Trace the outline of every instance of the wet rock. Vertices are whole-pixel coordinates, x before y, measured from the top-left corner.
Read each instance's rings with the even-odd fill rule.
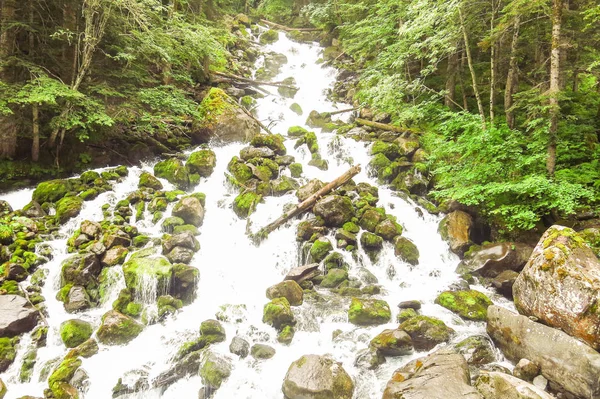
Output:
[[[80,232],[93,239],[98,239],[102,233],[102,228],[100,224],[99,223],[87,220],[84,220],[81,224],[80,228]]]
[[[511,270],[506,270],[498,275],[491,281],[491,285],[502,295],[509,299],[513,299],[513,287],[515,282],[519,275],[519,273]]]
[[[172,158],[158,162],[154,167],[154,176],[165,179],[177,187],[178,189],[185,190],[189,187],[190,183],[189,174],[182,161],[177,158]]]
[[[425,316],[415,316],[403,322],[398,328],[408,333],[412,340],[414,348],[417,350],[430,350],[440,343],[448,342],[454,334],[454,330],[446,326],[444,322],[436,318]]]
[[[16,295],[0,295],[0,337],[11,337],[30,331],[34,328],[38,321],[39,313],[36,309],[32,309],[28,301],[23,297]]]
[[[84,287],[80,286],[72,286],[69,290],[66,299],[64,303],[65,310],[70,313],[72,313],[85,310],[91,307],[90,298]]]
[[[468,364],[477,366],[494,362],[496,358],[493,345],[487,337],[480,335],[467,338],[456,344],[455,347],[456,351],[464,356]]]
[[[552,226],[544,234],[535,248],[529,261],[515,282],[513,288],[515,304],[519,312],[527,316],[534,316],[546,324],[560,329],[571,335],[580,339],[595,349],[600,350],[600,262],[593,252],[580,236],[572,229],[559,226]]]
[[[417,247],[412,241],[405,237],[397,236],[394,240],[394,252],[397,257],[403,261],[410,264],[414,266],[418,265],[419,261],[419,252]]]
[[[319,191],[319,190],[325,186],[325,184],[319,180],[313,179],[303,186],[298,189],[296,193],[297,198],[301,202],[307,199],[312,195]]]
[[[194,251],[188,248],[176,246],[167,255],[166,253],[166,258],[172,263],[176,263],[189,264],[194,256]]]
[[[211,343],[217,342],[221,342],[225,341],[226,335],[225,330],[219,321],[210,319],[202,322],[200,326],[200,332],[201,336],[207,337],[208,341]]]
[[[250,352],[252,357],[259,360],[263,360],[272,358],[275,354],[276,352],[274,348],[268,345],[262,344],[255,344],[251,347]]]
[[[348,317],[350,322],[357,325],[375,325],[384,324],[390,321],[391,317],[391,313],[388,303],[382,300],[372,299],[364,299],[352,298],[349,310],[348,311]]]
[[[313,355],[305,355],[291,364],[283,381],[282,390],[286,399],[352,399],[354,391],[354,383],[341,364],[328,357]]]
[[[351,201],[347,196],[329,195],[318,201],[315,205],[313,209],[314,214],[319,217],[322,217],[325,222],[325,225],[329,227],[340,227],[345,223],[351,220],[354,216],[354,209]]]
[[[187,170],[190,175],[196,174],[202,177],[209,177],[213,172],[216,165],[216,155],[213,150],[207,149],[201,149],[201,150],[193,152],[188,159],[185,165]]]
[[[274,196],[281,196],[293,191],[297,189],[300,185],[294,179],[287,176],[281,176],[271,182],[271,194]]]
[[[527,359],[520,359],[513,371],[514,376],[521,379],[525,381],[531,382],[539,373],[540,369],[538,365],[531,361]]]
[[[404,301],[399,303],[398,306],[399,309],[409,309],[420,310],[422,305],[420,301],[416,300],[407,300],[409,301]]]
[[[355,359],[354,365],[360,369],[373,370],[377,369],[380,365],[386,362],[385,356],[381,353],[375,348],[371,347],[360,350],[357,355]]]
[[[383,238],[387,241],[392,241],[397,236],[401,235],[403,230],[399,224],[388,218],[380,222],[375,229],[375,233]]]
[[[182,218],[186,224],[190,224],[198,227],[202,225],[204,218],[204,209],[202,205],[196,197],[190,196],[181,199],[174,207],[172,213],[173,216]]]
[[[90,338],[93,332],[93,328],[91,324],[85,321],[77,319],[71,319],[61,323],[59,332],[61,339],[67,348],[73,348],[78,346]]]
[[[382,221],[383,215],[378,210],[374,209],[367,209],[360,218],[359,223],[362,228],[370,232],[374,233],[378,224]]]
[[[160,190],[164,189],[162,184],[155,176],[148,172],[143,172],[140,176],[140,177],[138,185],[139,188],[150,188],[156,190]]]
[[[101,264],[104,266],[113,266],[122,263],[125,259],[129,251],[125,248],[121,246],[115,246],[105,252],[101,260]]]
[[[452,351],[446,350],[440,350],[429,355],[412,361],[394,372],[384,391],[382,399],[393,399],[397,398],[410,399],[442,398],[449,399],[482,399],[481,395],[469,384],[469,373],[467,364],[463,356]]]
[[[533,250],[533,248],[525,244],[506,242],[508,243],[495,243],[483,245],[480,249],[470,252],[458,266],[456,272],[461,275],[467,273],[485,277],[493,278],[497,276],[502,272],[510,270],[518,272],[525,266]]]
[[[470,238],[470,234],[473,227],[473,220],[471,216],[465,212],[461,211],[453,211],[444,218],[440,223],[438,230],[443,238],[448,242],[452,251],[460,256],[464,254],[473,243]]]
[[[244,339],[238,336],[237,336],[232,339],[232,340],[229,347],[230,352],[239,356],[242,358],[246,358],[249,354],[249,350],[250,346],[248,342]]]
[[[99,349],[97,341],[93,338],[89,338],[89,339],[85,341],[67,353],[67,357],[76,357],[80,356],[85,358],[89,358],[98,353]]]
[[[32,201],[24,207],[22,211],[23,216],[34,219],[35,218],[39,218],[47,216],[47,213],[44,211],[39,203],[35,201]]]
[[[245,161],[255,158],[275,158],[275,152],[271,149],[267,147],[244,147],[240,152],[240,158]]]
[[[544,391],[547,389],[548,385],[548,381],[543,375],[539,375],[535,377],[532,382],[534,386],[535,386],[541,390]]]
[[[7,392],[7,388],[5,383],[0,378],[0,399],[4,399],[5,396]]]
[[[64,197],[56,203],[56,216],[58,220],[61,224],[66,222],[73,217],[77,216],[80,212],[83,205],[83,199],[79,197]]]
[[[383,238],[375,234],[371,233],[367,231],[362,233],[360,237],[360,241],[363,248],[367,251],[376,251],[380,250],[383,246]]]
[[[65,196],[72,188],[71,184],[69,180],[52,180],[40,183],[33,192],[32,196],[32,200],[42,204],[46,202],[56,202]]]
[[[411,353],[413,349],[412,341],[409,335],[405,331],[397,329],[389,329],[383,331],[370,341],[370,345],[385,356],[403,356]]]
[[[96,333],[99,342],[108,345],[121,345],[127,343],[137,337],[143,329],[143,325],[140,324],[133,319],[114,310],[110,310],[102,316],[102,323]]]
[[[303,221],[298,224],[296,236],[297,241],[306,241],[310,239],[315,234],[324,231],[323,223],[318,219],[312,218],[307,220]]]
[[[69,383],[81,365],[81,360],[77,358],[66,358],[60,363],[56,369],[54,369],[48,380],[48,383],[51,391],[55,398],[66,399],[75,399],[79,398],[79,394],[76,388]]]
[[[482,395],[484,399],[552,399],[554,397],[543,390],[527,382],[520,379],[504,373],[483,371],[475,383],[475,386]]]
[[[17,345],[19,341],[19,338],[14,338],[2,337],[0,340],[0,373],[5,372],[15,360],[17,352]]]
[[[160,292],[168,286],[171,280],[173,270],[173,266],[166,258],[158,256],[153,258],[143,257],[132,257],[123,265],[123,271],[127,288],[135,292],[144,281],[148,279],[156,279],[157,291]]]
[[[320,274],[319,267],[319,263],[314,263],[292,268],[286,276],[284,280],[291,280],[295,281],[299,284],[305,281],[310,280],[316,276]]]
[[[200,245],[198,241],[195,237],[193,233],[189,231],[185,231],[171,235],[163,240],[162,247],[163,254],[169,253],[172,249],[176,247],[180,247],[187,248],[195,252],[200,249]]]
[[[131,245],[131,240],[128,234],[121,230],[117,230],[112,233],[108,233],[103,236],[102,242],[106,249],[109,249],[115,246],[119,246],[128,247]]]
[[[264,306],[263,315],[263,322],[272,326],[277,329],[281,329],[285,326],[295,324],[295,319],[290,307],[290,305],[286,298],[280,297],[281,298],[276,298]]]
[[[198,269],[194,267],[182,264],[175,264],[173,267],[173,279],[171,285],[170,291],[172,295],[181,300],[182,300],[183,304],[189,304],[196,298],[196,291],[198,283],[199,273]]]
[[[546,378],[566,391],[578,397],[590,398],[600,395],[600,382],[597,378],[600,374],[600,354],[585,344],[559,330],[535,322],[524,316],[516,314],[497,306],[489,306],[488,312],[487,332],[508,359],[515,361],[525,358],[539,365],[541,372]]]
[[[325,259],[325,258],[333,249],[332,245],[328,238],[324,237],[319,237],[313,244],[310,250],[310,256],[313,262],[320,262]]]
[[[408,309],[401,309],[397,316],[397,321],[400,325],[401,324],[405,321],[417,316],[418,316],[418,312],[411,308],[406,308]]]
[[[357,239],[356,234],[350,232],[344,229],[337,229],[335,237],[338,242],[338,248],[344,248],[348,245],[356,245],[358,240]],[[342,245],[339,244],[342,243]]]
[[[348,272],[343,269],[331,269],[324,277],[321,282],[320,286],[324,288],[335,288],[339,286],[343,282],[348,280]]]
[[[488,306],[492,305],[491,300],[484,294],[478,291],[472,290],[463,290],[459,291],[447,291],[443,292],[436,298],[435,303],[440,305],[456,313],[464,319],[482,321],[486,320]]]
[[[61,278],[63,286],[66,284],[70,283],[83,286],[94,285],[102,269],[102,266],[96,255],[92,253],[85,253],[83,254],[77,254],[70,257],[63,261],[61,268]]]
[[[290,325],[285,325],[279,332],[277,338],[278,342],[279,342],[285,345],[289,345],[292,341],[295,334],[295,329],[294,327]]]
[[[288,301],[291,306],[298,306],[302,305],[303,301],[303,291],[296,281],[291,280],[287,280],[272,286],[267,289],[266,294],[267,298],[272,299],[280,297],[285,297]]]
[[[200,375],[203,384],[212,391],[219,389],[225,379],[227,379],[231,374],[233,367],[230,359],[221,355],[215,353],[209,350],[205,350],[201,355],[199,375]]]
[[[170,295],[162,295],[157,298],[157,304],[158,316],[161,320],[168,315],[174,314],[183,307],[182,301],[175,298]],[[138,313],[137,311],[134,313]]]
[[[261,195],[250,191],[242,193],[235,198],[233,205],[233,209],[237,216],[241,218],[245,218],[249,216],[254,210],[258,204],[262,199]]]

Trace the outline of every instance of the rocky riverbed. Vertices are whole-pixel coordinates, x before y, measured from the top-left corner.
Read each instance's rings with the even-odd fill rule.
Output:
[[[337,54],[294,34],[295,42],[282,33],[255,28],[263,52],[255,67],[256,79],[282,81],[298,89],[266,87],[263,94],[232,87],[210,89],[201,106],[206,122],[198,129],[210,142],[185,153],[150,161],[138,167],[93,169],[70,179],[42,182],[34,189],[8,193],[0,203],[0,256],[3,272],[0,287],[0,398],[179,398],[183,397],[320,399],[381,398],[600,398],[600,233],[593,220],[574,228],[551,226],[537,242],[490,242],[485,223],[474,210],[456,203],[436,204],[426,196],[433,183],[427,171],[427,157],[415,133],[382,130],[353,123],[350,113],[331,116],[331,112],[351,106],[332,102],[327,92],[334,87],[337,71],[323,62]],[[267,235],[260,230],[358,164],[363,168],[355,177],[317,199],[311,209]],[[362,109],[361,118],[386,125],[387,115]]]

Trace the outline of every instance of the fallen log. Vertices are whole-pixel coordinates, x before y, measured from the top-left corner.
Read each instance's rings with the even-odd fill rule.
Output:
[[[325,116],[325,117],[330,116],[336,115],[338,114],[350,112],[358,110],[358,108],[348,108],[350,109],[345,109],[329,112],[325,112],[321,114]]]
[[[294,90],[298,90],[298,88],[294,86],[289,85],[282,82],[271,82],[259,81],[239,76],[225,73],[221,72],[212,72],[216,75],[226,79],[238,81],[247,83],[251,85],[258,86],[264,86],[262,85],[268,86],[281,87],[290,89]]]
[[[254,236],[254,242],[258,244],[272,232],[289,220],[298,215],[299,215],[308,210],[323,196],[334,190],[347,182],[361,171],[361,165],[356,165],[337,178],[326,185],[294,208],[290,211],[282,215],[276,220],[258,231]]]
[[[318,28],[292,28],[282,25],[263,19],[259,21],[271,27],[285,31],[292,31],[309,32],[313,32],[322,31],[322,29]]]
[[[396,132],[399,133],[406,133],[421,134],[421,132],[414,129],[406,128],[401,128],[393,125],[380,123],[367,120],[359,118],[355,118],[355,122],[361,125],[367,126],[383,130]]]

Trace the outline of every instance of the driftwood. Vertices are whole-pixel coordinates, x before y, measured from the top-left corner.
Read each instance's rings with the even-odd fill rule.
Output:
[[[361,165],[357,165],[352,167],[342,175],[329,183],[294,208],[289,212],[285,213],[276,220],[258,231],[255,236],[255,242],[259,243],[262,239],[267,237],[269,233],[275,230],[289,220],[298,215],[299,215],[308,210],[323,196],[334,190],[347,182],[361,171]]]
[[[225,73],[221,72],[212,72],[216,75],[226,79],[231,80],[243,82],[255,86],[264,86],[262,85],[268,86],[281,87],[290,89],[294,90],[298,90],[298,88],[294,86],[289,85],[282,82],[273,82],[259,81],[239,76]]]
[[[322,113],[322,115],[327,116],[331,116],[344,113],[350,112],[358,110],[358,108],[351,108],[347,109],[344,109],[330,112],[326,112]]]
[[[282,25],[263,19],[259,21],[271,27],[285,31],[290,31],[311,32],[315,32],[322,31],[322,29],[318,28],[292,28]]]
[[[395,132],[400,133],[407,133],[420,134],[422,133],[414,129],[405,128],[401,128],[393,125],[380,123],[367,120],[359,118],[355,118],[355,122],[361,125],[367,126],[383,130]]]

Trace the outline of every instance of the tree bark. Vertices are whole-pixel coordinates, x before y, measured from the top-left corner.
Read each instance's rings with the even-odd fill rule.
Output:
[[[380,123],[367,120],[359,118],[355,118],[355,122],[361,125],[367,126],[383,130],[395,132],[400,133],[410,133],[419,134],[422,133],[414,129],[405,128],[401,128],[393,125]]]
[[[0,59],[5,60],[12,56],[14,51],[15,37],[15,30],[9,26],[13,21],[15,17],[17,4],[15,0],[3,0],[0,12]],[[14,120],[14,116],[10,115],[0,115],[0,158],[13,158],[16,152],[17,142],[17,128]],[[0,81],[8,83],[13,80],[10,72],[8,68],[0,66]]]
[[[447,77],[445,86],[446,94],[444,102],[445,106],[451,109],[455,109],[455,105],[456,79],[457,72],[459,59],[458,54],[458,47],[457,50],[449,56],[448,60],[447,73]]]
[[[556,166],[557,138],[558,134],[559,102],[558,98],[560,91],[561,69],[560,61],[561,59],[561,29],[563,6],[563,0],[553,0],[552,13],[552,32],[550,78],[549,100],[550,112],[550,122],[547,152],[546,168],[550,178],[554,177]]]
[[[515,127],[515,117],[513,108],[513,95],[514,95],[518,80],[518,72],[517,53],[520,24],[520,16],[517,16],[513,24],[513,35],[511,45],[509,67],[505,89],[504,102],[504,106],[507,125],[512,129]]]
[[[490,83],[489,112],[490,124],[493,125],[494,123],[495,115],[494,111],[496,91],[497,58],[497,53],[498,47],[494,36],[495,20],[497,12],[497,6],[498,8],[500,2],[498,0],[498,6],[495,5],[495,0],[491,0],[491,8],[492,8],[490,24],[491,43],[490,52]]]
[[[276,220],[258,231],[255,237],[259,242],[271,232],[275,230],[289,220],[298,215],[312,208],[312,207],[320,198],[344,184],[356,175],[362,170],[360,164],[352,167],[342,175],[337,178],[325,186],[298,205],[289,212],[282,215]]]
[[[461,28],[463,33],[468,64],[471,75],[472,81],[473,90],[476,98],[478,108],[482,121],[482,126],[485,131],[486,129],[486,118],[480,94],[478,88],[477,83],[477,79],[473,64],[472,57],[469,44],[469,40],[461,7],[458,8]]]
[[[38,104],[32,104],[32,143],[31,156],[33,162],[37,162],[39,159],[40,135],[39,134],[40,130],[39,119],[39,109]]]

